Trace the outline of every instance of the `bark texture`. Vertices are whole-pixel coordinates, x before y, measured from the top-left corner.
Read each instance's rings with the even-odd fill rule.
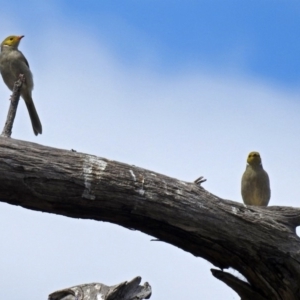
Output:
[[[128,282],[126,281],[116,285],[112,286],[108,286],[101,283],[96,283],[84,284],[68,288],[54,292],[49,295],[48,300],[100,300],[98,299],[107,300],[136,300],[149,299],[151,296],[151,286],[146,282],[142,286],[140,285],[141,277],[137,277]]]
[[[232,288],[244,299],[300,299],[300,241],[294,230],[300,223],[300,209],[289,207],[246,207],[240,203],[222,199],[210,193],[197,184],[179,180],[137,167],[86,154],[52,148],[13,139],[0,138],[0,197],[1,201],[35,210],[63,215],[70,217],[105,221],[141,231],[207,260],[221,270],[212,269],[212,274]],[[222,270],[230,267],[237,270],[246,278],[246,282]]]

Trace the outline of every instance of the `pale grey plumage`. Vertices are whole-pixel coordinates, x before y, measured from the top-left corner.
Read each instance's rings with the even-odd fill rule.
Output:
[[[0,70],[3,80],[10,90],[12,90],[15,82],[18,78],[20,74],[23,74],[25,78],[25,81],[22,86],[21,95],[25,102],[30,116],[33,129],[36,135],[42,133],[42,126],[34,105],[32,98],[33,81],[33,77],[26,59],[22,52],[18,50],[18,46],[20,41],[23,36],[9,36],[3,41],[1,45],[0,62]]]
[[[248,205],[267,206],[269,202],[271,194],[270,186],[269,177],[267,173],[263,168],[260,156],[258,152],[251,152],[249,155],[247,160],[248,164],[244,173],[242,177],[241,188],[242,197],[245,204]]]

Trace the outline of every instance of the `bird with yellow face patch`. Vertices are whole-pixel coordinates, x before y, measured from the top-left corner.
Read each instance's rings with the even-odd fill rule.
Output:
[[[13,90],[14,83],[18,80],[20,74],[23,74],[25,78],[21,91],[21,95],[25,102],[29,113],[34,133],[37,135],[42,133],[42,126],[36,110],[32,99],[33,81],[33,77],[31,72],[29,68],[29,65],[25,57],[22,53],[18,48],[20,41],[24,36],[9,36],[1,43],[0,64],[0,71],[3,79],[5,83],[10,90]]]
[[[267,173],[263,168],[260,155],[258,152],[252,152],[248,155],[247,162],[248,164],[244,173],[242,177],[241,187],[241,191],[243,200],[246,205],[267,206],[269,202],[271,194],[270,188],[269,177]]]

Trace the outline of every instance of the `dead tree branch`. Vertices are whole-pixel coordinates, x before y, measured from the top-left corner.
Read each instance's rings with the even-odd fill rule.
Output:
[[[25,78],[23,74],[20,74],[18,80],[14,83],[13,92],[10,99],[11,101],[5,125],[1,135],[3,137],[10,137],[12,133],[12,129],[19,101],[21,92],[21,89]]]
[[[107,300],[136,300],[149,299],[151,296],[151,286],[146,282],[142,286],[140,285],[141,277],[137,277],[128,282],[126,281],[116,285],[112,286],[107,286],[101,283],[84,284],[61,290],[54,292],[49,295],[48,300],[96,300],[100,299]]]
[[[144,169],[91,155],[46,147],[36,144],[10,139],[0,138],[0,197],[1,201],[35,210],[63,215],[76,218],[100,220],[118,224],[127,228],[139,230],[209,261],[221,270],[213,272],[214,276],[224,282],[241,295],[242,299],[253,299],[252,294],[258,299],[300,299],[300,241],[294,230],[300,223],[300,209],[289,207],[245,207],[243,204],[219,198],[194,183],[186,182],[172,178]],[[221,271],[230,267],[238,271],[247,279],[245,283],[231,275]]]

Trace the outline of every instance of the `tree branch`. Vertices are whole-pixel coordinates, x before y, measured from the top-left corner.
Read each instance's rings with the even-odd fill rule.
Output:
[[[116,285],[112,286],[107,286],[101,283],[95,283],[78,285],[70,288],[68,288],[51,293],[48,297],[48,300],[96,300],[100,299],[107,300],[136,300],[149,299],[151,296],[151,287],[146,281],[143,286],[140,285],[141,277],[136,277],[128,282],[126,281]]]
[[[240,295],[242,300],[254,300],[252,299],[259,300],[268,300],[259,294],[254,291],[249,284],[241,280],[229,273],[214,269],[210,269],[214,277],[220,280],[226,284],[230,287]]]
[[[1,201],[31,209],[78,218],[99,220],[118,224],[127,228],[139,230],[191,253],[196,256],[202,257],[221,269],[232,268],[240,272],[247,280],[251,289],[263,298],[270,299],[300,299],[299,283],[300,279],[300,243],[295,231],[296,226],[300,225],[300,209],[289,207],[246,207],[242,204],[217,197],[196,184],[175,179],[137,167],[86,154],[46,147],[36,144],[10,139],[0,138],[0,197]]]

